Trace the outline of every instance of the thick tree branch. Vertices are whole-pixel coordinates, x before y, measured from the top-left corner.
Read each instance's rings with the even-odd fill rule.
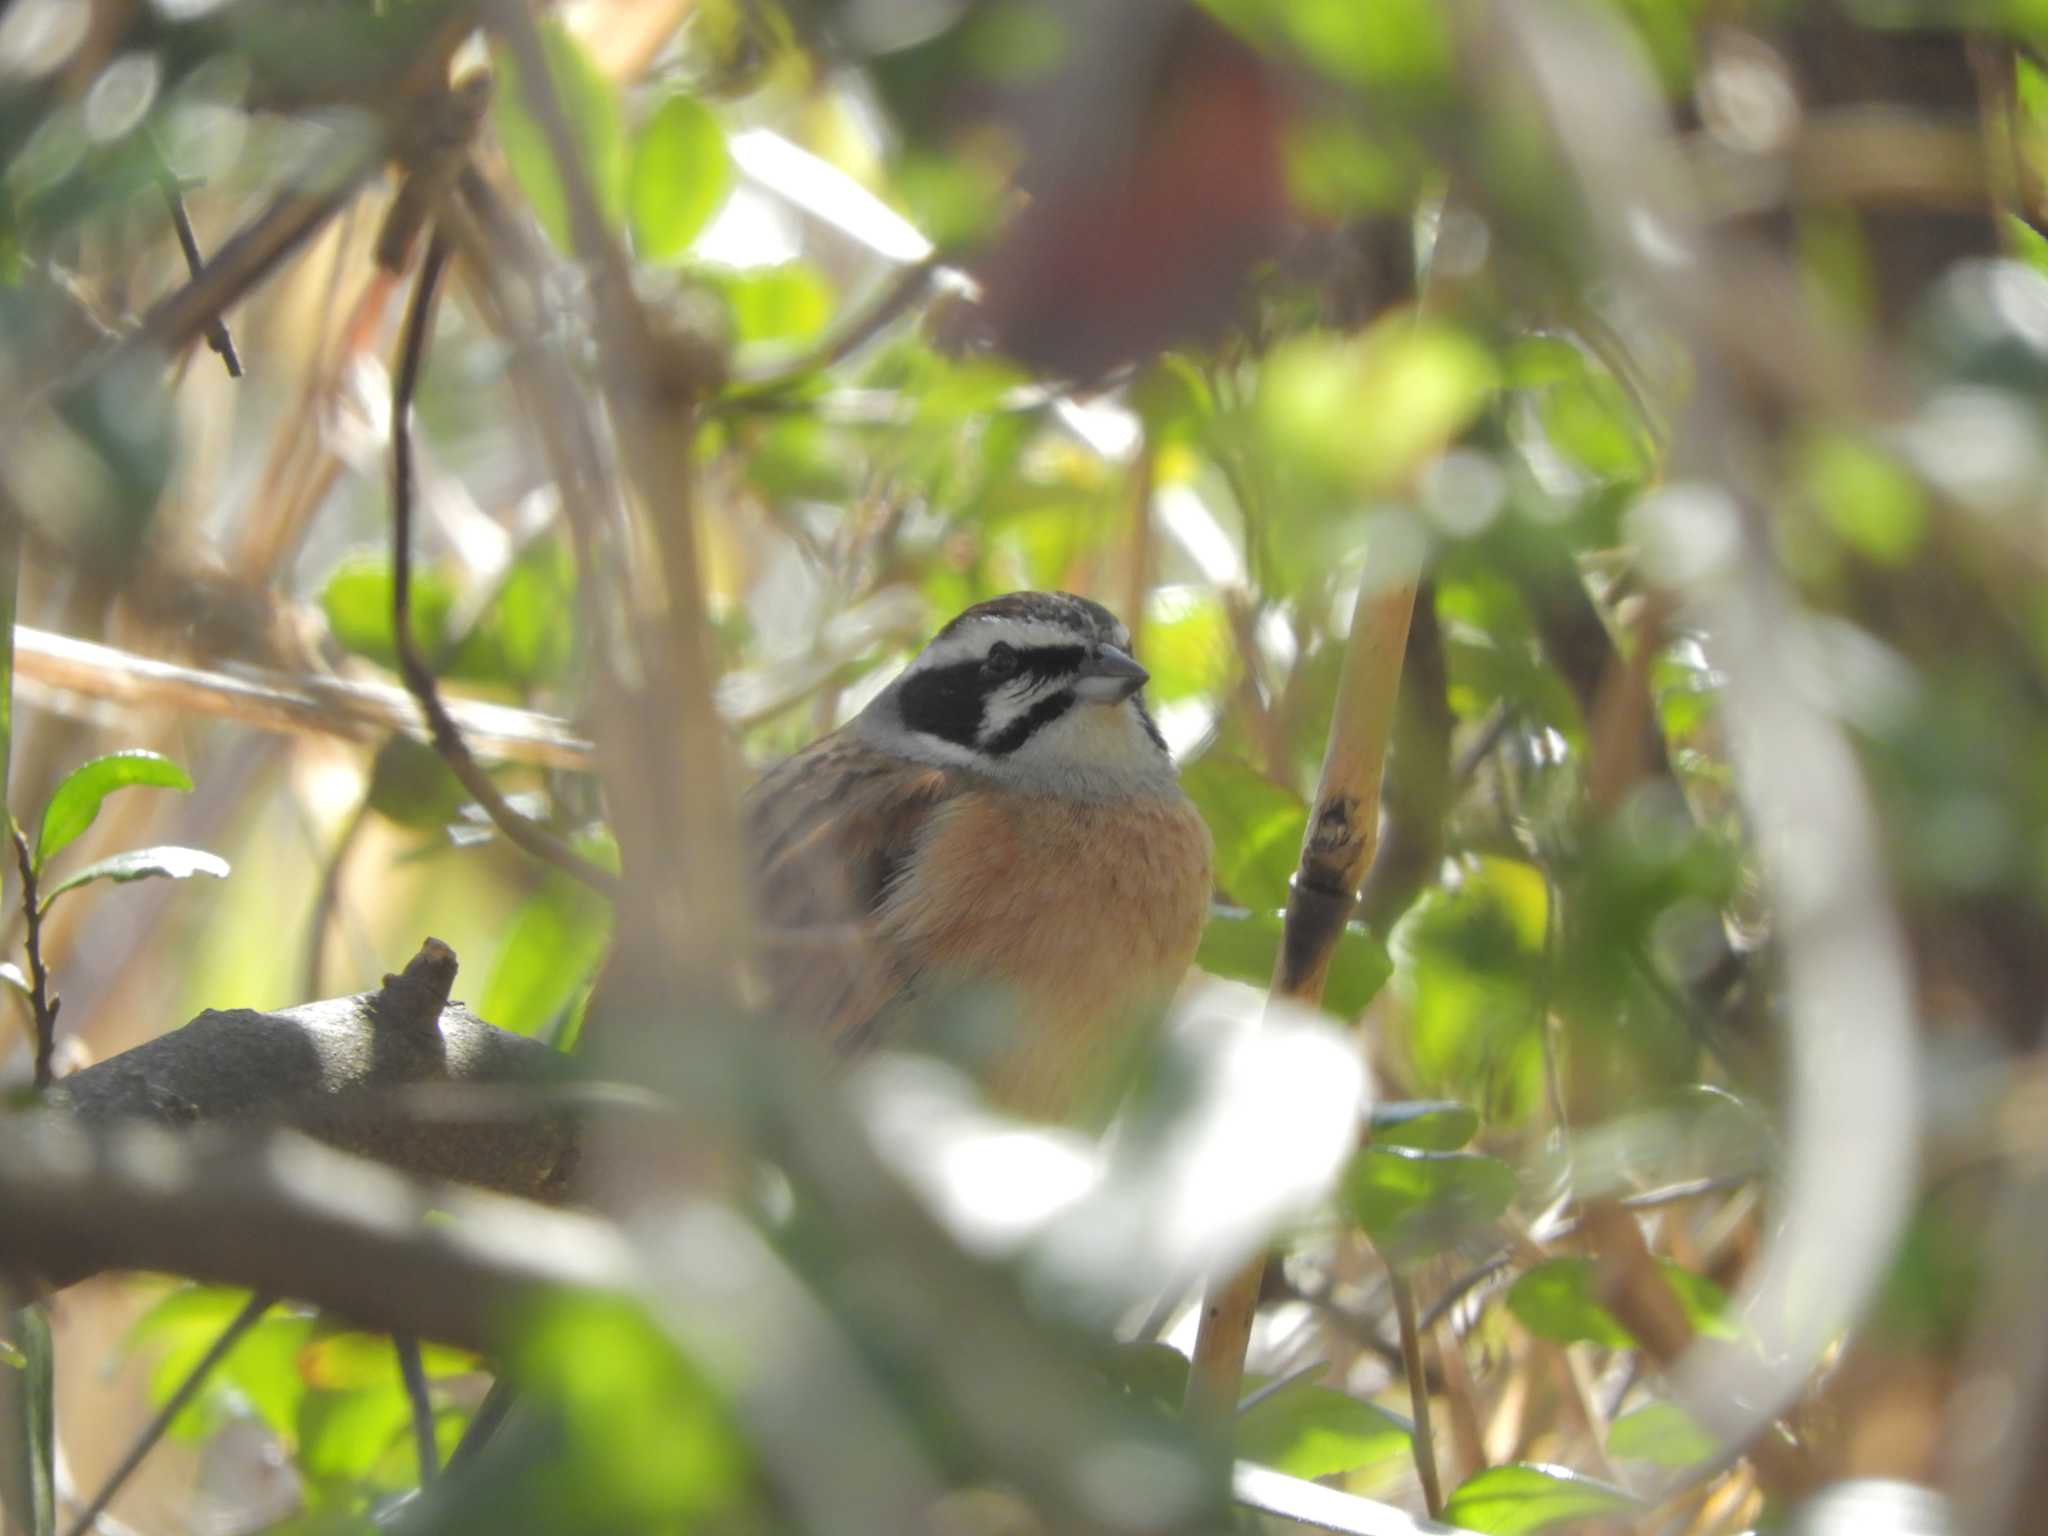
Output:
[[[49,1102],[91,1134],[135,1120],[174,1130],[235,1120],[283,1124],[416,1175],[464,1183],[552,1203],[566,1199],[577,1161],[579,1132],[565,1106],[546,1103],[531,1090],[567,1084],[571,1071],[566,1059],[539,1042],[496,1029],[445,998],[455,962],[451,951],[431,939],[407,971],[378,992],[318,1001],[274,1012],[208,1010],[183,1027],[75,1074],[56,1085]]]
[[[111,1268],[159,1270],[309,1301],[381,1331],[406,1331],[478,1350],[491,1348],[505,1319],[565,1288],[630,1289],[635,1268],[628,1246],[610,1223],[589,1215],[548,1209],[506,1196],[410,1179],[292,1132],[213,1129],[175,1133],[145,1123],[93,1128],[61,1114],[39,1113],[0,1122],[0,1222],[7,1266],[58,1288]]]

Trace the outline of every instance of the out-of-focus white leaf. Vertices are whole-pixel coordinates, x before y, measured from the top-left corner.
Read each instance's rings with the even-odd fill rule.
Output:
[[[1210,980],[1188,992],[1173,1013],[1161,1058],[1102,1146],[1070,1131],[1024,1124],[983,1108],[963,1074],[920,1058],[878,1056],[857,1070],[852,1087],[880,1151],[964,1242],[983,1253],[1012,1256],[1062,1305],[1103,1317],[1240,1258],[1323,1199],[1356,1143],[1368,1085],[1361,1056],[1348,1034],[1309,1010],[1268,1002],[1261,990]]]

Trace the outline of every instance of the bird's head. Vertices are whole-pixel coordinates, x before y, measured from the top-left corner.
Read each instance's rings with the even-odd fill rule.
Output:
[[[884,743],[920,759],[973,768],[1022,789],[1097,799],[1156,792],[1174,779],[1171,757],[1141,697],[1148,675],[1130,654],[1130,633],[1106,608],[1067,593],[1018,592],[972,606],[946,625],[866,713]]]

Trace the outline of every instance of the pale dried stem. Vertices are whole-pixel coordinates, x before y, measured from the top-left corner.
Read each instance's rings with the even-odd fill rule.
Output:
[[[1271,995],[1312,1007],[1320,1002],[1330,962],[1376,845],[1380,788],[1417,584],[1411,574],[1389,581],[1370,553],[1357,598],[1321,778],[1293,885]],[[1263,1254],[1236,1275],[1213,1283],[1206,1297],[1188,1389],[1188,1411],[1219,1423],[1230,1413],[1239,1393],[1264,1267]]]

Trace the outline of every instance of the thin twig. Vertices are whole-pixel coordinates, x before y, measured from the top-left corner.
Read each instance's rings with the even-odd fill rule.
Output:
[[[430,742],[431,732],[413,696],[403,688],[323,673],[289,673],[237,663],[233,673],[188,666],[26,626],[14,628],[17,680],[91,699],[233,721],[256,729],[360,739],[398,731]],[[490,758],[573,772],[594,772],[593,746],[557,717],[480,699],[443,700],[467,742]]]
[[[1432,1519],[1443,1513],[1443,1496],[1436,1462],[1428,1388],[1421,1348],[1421,1336],[1412,1289],[1402,1269],[1389,1265],[1389,1274],[1410,1397],[1413,1422],[1412,1449],[1424,1492],[1426,1511]]]
[[[451,1475],[465,1467],[480,1454],[501,1427],[517,1402],[517,1389],[508,1378],[499,1375],[493,1382],[450,1455],[446,1469]]]
[[[805,383],[819,373],[850,358],[921,301],[941,269],[941,257],[935,252],[899,272],[868,309],[807,355],[770,373],[737,379],[721,402],[725,406],[753,405]]]
[[[196,282],[203,274],[205,264],[184,200],[184,186],[151,138],[150,152],[156,179],[163,196],[191,278]],[[204,334],[209,347],[220,357],[230,378],[241,378],[243,370],[231,335],[224,319],[216,313],[206,324]]]
[[[615,899],[620,889],[618,878],[578,853],[550,830],[515,810],[477,763],[442,700],[434,677],[421,655],[411,623],[411,566],[413,481],[411,411],[431,323],[434,295],[450,249],[438,230],[430,239],[406,316],[400,365],[394,381],[392,414],[393,512],[393,637],[402,677],[429,724],[432,742],[452,772],[510,842],[603,895]]]
[[[430,1486],[440,1472],[434,1415],[418,1337],[409,1333],[395,1333],[392,1338],[405,1390],[410,1405],[421,1487]]]
[[[1753,1181],[1755,1175],[1746,1173],[1702,1177],[1621,1198],[1618,1203],[1629,1210],[1648,1209],[1735,1190]],[[1513,1265],[1518,1249],[1510,1245],[1453,1281],[1422,1318],[1424,1328],[1434,1327],[1474,1288]],[[1581,1221],[1573,1217],[1543,1234],[1544,1242],[1556,1242],[1578,1234]]]
[[[39,897],[36,863],[21,827],[9,820],[21,884],[21,904],[25,928],[25,949],[29,967],[30,997],[35,1036],[34,1086],[39,1092],[48,1088],[53,1080],[55,1025],[62,1000],[49,995],[49,978],[42,951],[41,930],[44,909]]]
[[[267,1312],[277,1298],[257,1291],[180,1382],[72,1524],[66,1536],[89,1536],[107,1507],[208,1378],[251,1327]]]

